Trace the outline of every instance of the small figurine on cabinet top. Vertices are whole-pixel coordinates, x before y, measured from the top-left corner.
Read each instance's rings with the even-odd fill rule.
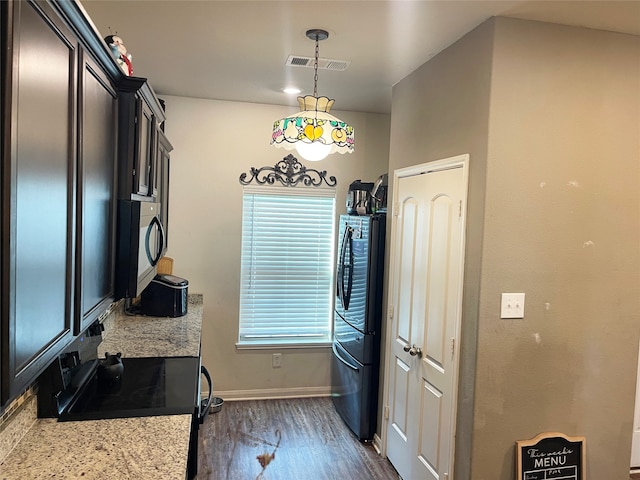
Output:
[[[127,50],[121,38],[116,35],[108,35],[104,40],[110,48],[120,67],[126,76],[133,76],[132,56],[126,52]]]

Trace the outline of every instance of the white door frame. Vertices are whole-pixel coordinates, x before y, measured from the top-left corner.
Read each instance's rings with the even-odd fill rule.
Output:
[[[639,352],[636,377],[636,388],[635,401],[633,425],[632,430],[633,434],[632,436],[630,469],[636,473],[638,472],[638,468],[640,465],[640,394],[640,349]]]
[[[454,407],[452,411],[452,433],[451,464],[452,468],[455,455],[455,438],[457,411],[460,347],[460,330],[462,314],[462,302],[464,278],[464,257],[466,241],[466,220],[469,174],[469,153],[394,170],[393,177],[393,202],[391,206],[391,215],[393,216],[397,208],[395,201],[399,178],[459,167],[463,168],[463,180],[464,184],[461,216],[463,228],[459,274],[463,280],[457,293],[457,326],[456,337],[459,343],[455,347],[454,356],[455,360],[453,401]],[[392,323],[391,318],[392,313],[388,309],[385,316],[386,328],[385,355],[383,395],[383,409],[380,448],[381,455],[386,457],[389,406],[391,402],[389,381],[390,375],[390,365],[389,360],[391,353]],[[386,290],[388,300],[389,292],[393,291],[392,279],[389,274],[389,283]],[[395,237],[392,237],[389,252],[395,252]],[[391,264],[386,271],[391,271]],[[389,259],[391,263],[392,259],[390,254]]]

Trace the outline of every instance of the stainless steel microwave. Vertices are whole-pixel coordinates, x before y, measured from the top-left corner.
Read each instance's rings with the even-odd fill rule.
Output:
[[[120,200],[118,204],[118,229],[117,240],[116,281],[115,288],[116,298],[133,298],[139,295],[155,276],[157,272],[157,263],[164,254],[166,249],[165,232],[159,216],[160,210],[160,203],[131,200]]]

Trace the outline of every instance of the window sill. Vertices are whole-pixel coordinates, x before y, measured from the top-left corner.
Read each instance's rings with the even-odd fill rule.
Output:
[[[273,350],[296,349],[326,348],[331,348],[332,343],[328,341],[326,342],[302,343],[304,342],[296,343],[236,343],[235,346],[236,350]]]

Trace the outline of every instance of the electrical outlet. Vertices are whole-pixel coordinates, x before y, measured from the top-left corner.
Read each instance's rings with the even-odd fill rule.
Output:
[[[280,353],[274,353],[272,356],[272,368],[280,368],[282,363],[282,354]]]
[[[525,293],[502,293],[501,308],[501,318],[506,319],[511,319],[524,318],[524,313]]]

